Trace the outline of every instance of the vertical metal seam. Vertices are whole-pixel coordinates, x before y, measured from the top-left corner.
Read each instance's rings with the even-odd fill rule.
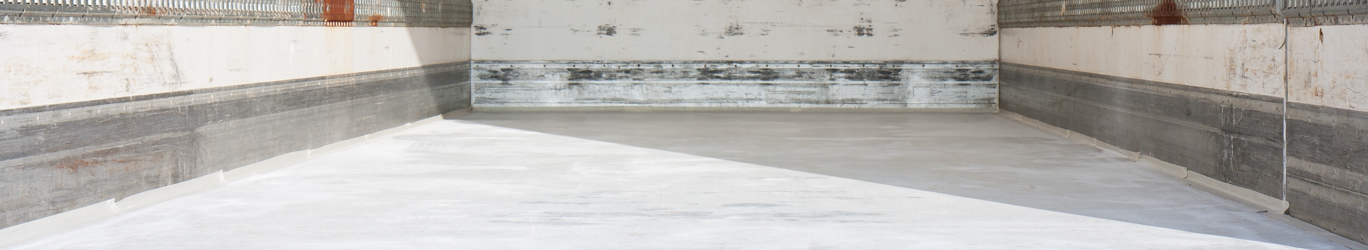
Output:
[[[998,41],[997,48],[997,62],[994,63],[999,72],[995,77],[997,81],[994,98],[994,106],[995,112],[1001,112],[1002,108],[1002,102],[1001,98],[1003,86],[1003,80],[1001,72],[1001,66],[1003,55],[1004,30],[1000,23],[998,26],[998,34],[996,37]],[[998,16],[993,19],[1000,20],[1002,14],[1001,5],[1005,0],[991,0],[990,3],[992,3],[994,9],[993,13]]]
[[[1291,48],[1289,36],[1290,36],[1290,27],[1288,19],[1284,16],[1283,20],[1284,28],[1284,42],[1283,46],[1284,54],[1284,74],[1283,81],[1284,93],[1282,105],[1282,141],[1282,184],[1281,200],[1287,201],[1288,168],[1289,160],[1288,148],[1290,144],[1289,139],[1288,119],[1290,95],[1290,65],[1291,61],[1290,52]],[[1277,0],[1280,2],[1287,0]],[[1280,8],[1278,13],[1282,13]]]

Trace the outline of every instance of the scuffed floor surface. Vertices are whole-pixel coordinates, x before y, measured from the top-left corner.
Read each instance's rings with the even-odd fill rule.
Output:
[[[1200,191],[1157,171],[1085,145],[1075,144],[993,114],[561,113],[557,114],[478,114],[414,128],[402,134],[207,191],[126,213],[112,219],[26,244],[21,249],[722,249],[1280,249],[1289,248],[1334,249],[1341,246],[1258,213],[1256,209]]]

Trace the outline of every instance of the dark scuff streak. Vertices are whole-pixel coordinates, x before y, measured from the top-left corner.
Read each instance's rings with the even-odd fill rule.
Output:
[[[475,35],[478,36],[485,36],[490,35],[493,33],[489,31],[488,32],[488,28],[484,26],[480,25],[476,25],[471,27],[475,30]]]
[[[598,35],[609,36],[613,36],[617,33],[616,29],[617,27],[613,25],[605,24],[598,27],[598,31],[597,33]]]

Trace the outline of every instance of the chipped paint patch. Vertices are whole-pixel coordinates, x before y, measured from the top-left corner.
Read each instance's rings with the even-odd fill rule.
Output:
[[[857,37],[871,37],[875,36],[874,31],[874,29],[872,25],[858,25],[853,28]]]
[[[489,31],[489,28],[482,25],[473,25],[472,28],[475,36],[485,36],[490,35],[493,33]]]
[[[598,35],[605,36],[613,36],[618,33],[617,32],[617,26],[613,25],[605,24],[599,26],[597,32]]]
[[[996,25],[991,25],[986,29],[979,31],[973,31],[960,34],[966,36],[973,36],[992,37],[997,35],[999,31]]]

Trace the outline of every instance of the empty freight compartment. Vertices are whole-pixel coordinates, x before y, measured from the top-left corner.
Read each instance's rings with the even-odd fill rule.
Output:
[[[0,249],[335,249],[340,248],[607,249],[679,248],[772,249],[944,249],[1368,249],[1368,152],[1365,78],[1368,2],[1177,0],[886,0],[471,0],[271,0],[69,1],[0,0]]]

